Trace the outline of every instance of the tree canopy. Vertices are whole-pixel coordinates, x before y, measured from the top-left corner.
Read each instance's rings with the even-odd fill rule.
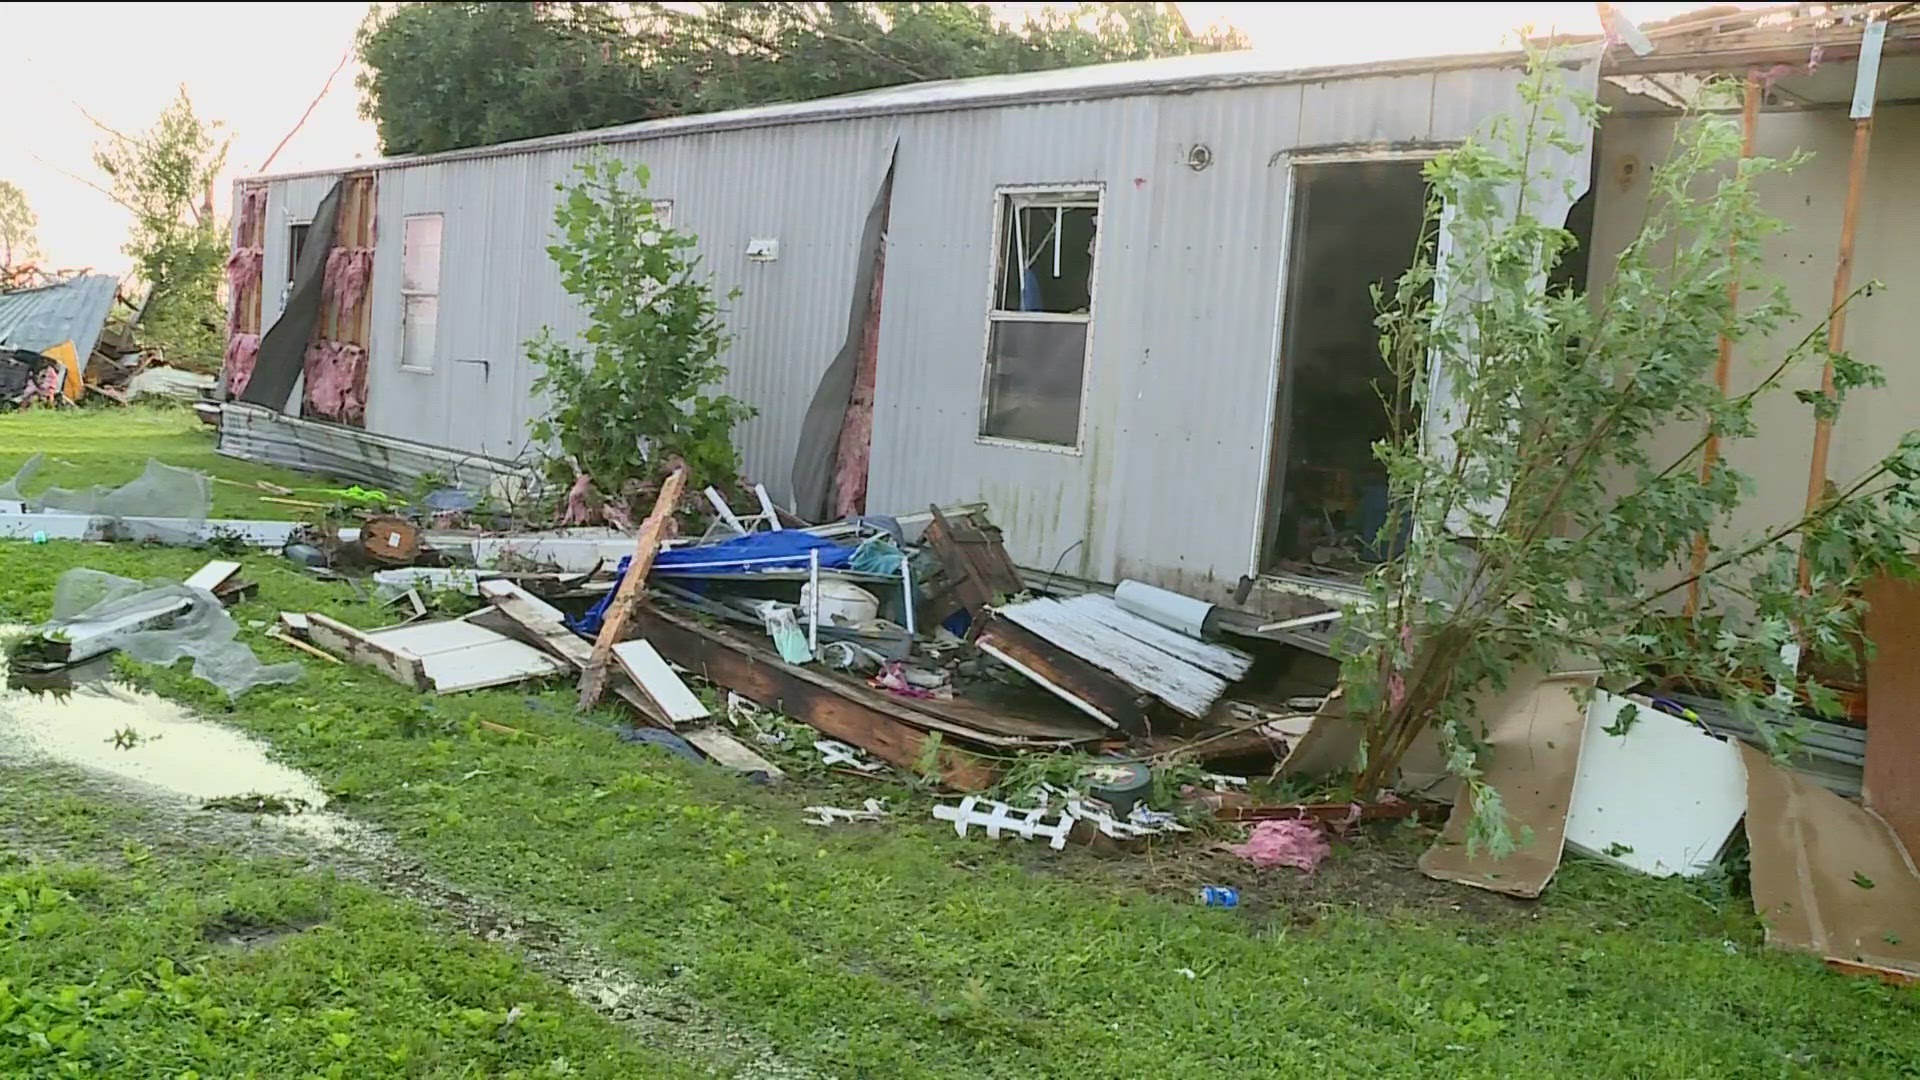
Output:
[[[652,3],[444,3],[405,4],[372,12],[360,30],[362,112],[376,124],[386,154],[425,153],[655,118],[835,95],[897,84],[1241,48],[1247,43],[1236,31],[1192,31],[1172,3],[1110,3],[1047,7],[1018,24],[1002,22],[988,5],[967,3],[712,3],[693,7]]]

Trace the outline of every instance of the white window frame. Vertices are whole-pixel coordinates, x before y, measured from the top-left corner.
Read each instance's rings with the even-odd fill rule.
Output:
[[[436,369],[441,340],[438,333],[438,300],[440,296],[441,275],[444,268],[445,222],[443,213],[436,211],[404,215],[401,234],[402,242],[401,263],[399,271],[401,299],[399,317],[399,333],[397,342],[399,357],[398,370],[410,373],[432,375]],[[406,242],[409,222],[423,219],[436,219],[439,223],[440,244],[439,263],[435,270],[435,289],[431,291],[408,288],[406,269]],[[406,352],[408,300],[420,297],[432,297],[435,301],[435,329],[433,355],[426,358],[426,363],[410,362]]]
[[[1091,361],[1094,339],[1093,326],[1105,233],[1105,184],[1102,180],[1047,184],[999,185],[994,190],[992,208],[992,245],[988,262],[988,284],[975,444],[1016,448],[1078,457],[1083,454]],[[1087,326],[1083,350],[1080,388],[1073,445],[1065,445],[986,434],[993,367],[992,344],[995,323],[1020,322],[1075,323]],[[1094,243],[1088,285],[1088,310],[1084,313],[1023,312],[998,309],[1003,269],[1007,201],[1025,195],[1081,195],[1085,199],[1065,205],[1092,205],[1096,217]]]

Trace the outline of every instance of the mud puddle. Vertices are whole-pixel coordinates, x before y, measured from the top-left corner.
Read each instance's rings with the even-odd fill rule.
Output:
[[[358,828],[355,824],[326,810],[328,796],[313,778],[271,759],[267,745],[232,729],[198,717],[176,703],[105,678],[107,666],[69,670],[46,676],[15,673],[0,692],[0,760],[60,762],[184,799],[211,812],[245,812],[324,843],[344,840]]]

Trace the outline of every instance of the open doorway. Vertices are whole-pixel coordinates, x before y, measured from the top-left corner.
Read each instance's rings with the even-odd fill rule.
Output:
[[[1279,362],[1280,370],[1263,525],[1261,570],[1355,573],[1388,554],[1376,540],[1388,512],[1385,470],[1373,457],[1372,444],[1388,434],[1392,378],[1379,353],[1372,286],[1388,291],[1414,262],[1428,195],[1420,158],[1300,163],[1293,166],[1289,242]]]

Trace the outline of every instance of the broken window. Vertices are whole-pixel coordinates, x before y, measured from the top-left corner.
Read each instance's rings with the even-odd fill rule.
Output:
[[[998,245],[993,303],[990,311],[983,413],[980,432],[983,436],[1065,447],[1077,446],[1091,312],[1100,192],[1097,187],[1065,190],[1004,190],[999,198]]]
[[[289,254],[286,266],[286,283],[290,286],[294,279],[297,266],[302,255],[310,228],[310,223],[303,222],[289,225]]]
[[[433,370],[437,339],[437,314],[441,264],[442,214],[411,215],[404,219],[402,296],[403,306],[400,365],[404,368],[426,372]]]
[[[1389,513],[1386,472],[1373,455],[1373,444],[1390,433],[1390,409],[1410,407],[1396,400],[1394,380],[1379,352],[1373,287],[1389,294],[1412,264],[1421,238],[1428,195],[1421,159],[1302,163],[1294,166],[1280,356],[1280,385],[1270,462],[1263,547],[1266,565],[1350,573],[1387,556],[1397,540],[1377,541]]]

